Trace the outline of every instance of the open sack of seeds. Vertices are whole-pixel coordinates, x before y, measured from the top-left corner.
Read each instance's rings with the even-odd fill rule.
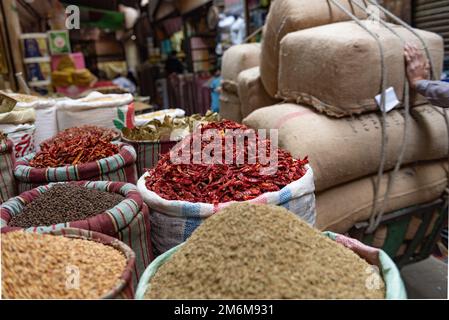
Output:
[[[155,259],[142,276],[136,292],[136,299],[385,299],[406,299],[406,293],[398,269],[385,252],[365,245],[353,239],[332,233],[323,234],[308,225],[291,212],[277,206],[247,204],[234,204],[220,211],[201,225],[186,242],[174,248]]]
[[[140,178],[137,185],[138,189],[151,211],[152,239],[156,254],[162,253],[185,241],[198,226],[206,219],[233,202],[244,202],[272,204],[286,207],[311,225],[315,224],[315,205],[313,172],[306,159],[297,161],[286,151],[271,147],[269,139],[262,138],[246,127],[231,121],[221,121],[202,126],[200,130],[187,137],[173,148],[171,152],[163,156],[155,168],[151,169]],[[220,145],[225,143],[224,135],[239,131],[253,134],[258,147],[262,150],[270,150],[270,156],[277,156],[276,162],[270,163],[262,161],[261,157],[257,156],[254,163],[245,160],[244,164],[237,164],[238,144],[230,152],[222,151],[215,160],[209,163],[195,163],[194,154],[211,152],[208,145],[212,140]],[[191,147],[201,135],[205,140],[199,143],[201,150],[195,149],[190,154]],[[181,155],[187,163],[175,163],[181,158],[177,152],[183,150],[189,153]],[[206,136],[216,129],[219,135],[210,140]],[[245,159],[249,157],[250,146],[246,145],[242,152],[246,154]],[[232,156],[230,162],[225,162],[223,158]]]
[[[0,204],[4,202],[10,198],[16,195],[16,185],[13,172],[14,168],[15,158],[13,150],[14,145],[12,141],[8,139],[6,135],[0,130]]]
[[[14,172],[18,185],[18,191],[23,192],[51,182],[59,182],[89,180],[97,180],[127,182],[135,184],[137,180],[136,161],[137,156],[133,147],[122,143],[113,142],[117,135],[111,130],[93,126],[84,126],[68,129],[41,144],[41,150],[37,153],[21,158],[16,164]]]
[[[7,201],[0,206],[1,214],[0,225],[3,231],[22,229],[31,232],[43,233],[68,227],[78,228],[102,233],[121,240],[131,247],[136,255],[136,262],[133,271],[133,280],[136,285],[139,277],[151,261],[153,256],[150,236],[151,232],[148,208],[134,185],[124,183],[100,181],[90,182],[80,181],[68,183],[57,183],[39,187],[23,193],[18,196]]]
[[[72,127],[82,125],[97,125],[120,130],[125,127],[133,127],[134,121],[134,115],[133,96],[130,94],[102,94],[98,92],[93,92],[84,98],[78,99],[63,99],[58,101],[57,106],[58,110],[57,115],[58,129],[63,130]]]
[[[7,299],[133,299],[134,289],[132,278],[135,267],[135,253],[124,243],[115,238],[96,232],[72,228],[65,228],[60,230],[50,231],[45,234],[41,234],[16,231],[2,232],[1,241],[2,253],[2,298]]]

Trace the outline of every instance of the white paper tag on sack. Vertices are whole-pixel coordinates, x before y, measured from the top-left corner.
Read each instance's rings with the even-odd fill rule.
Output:
[[[385,112],[389,112],[394,109],[394,108],[400,104],[400,102],[397,97],[397,96],[393,87],[391,87],[386,90],[385,97]],[[375,99],[380,109],[382,110],[381,103],[381,94],[380,94],[375,97]]]

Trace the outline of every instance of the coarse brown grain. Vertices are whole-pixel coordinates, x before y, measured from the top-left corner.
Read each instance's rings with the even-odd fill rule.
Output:
[[[125,199],[122,195],[88,188],[70,183],[54,184],[49,190],[48,190],[31,202],[26,205],[21,213],[12,217],[7,226],[25,228],[37,226],[46,226],[54,224],[83,220],[89,218],[112,208]]]
[[[102,297],[117,285],[126,266],[126,258],[121,252],[112,247],[97,242],[80,239],[74,239],[58,236],[23,232],[19,231],[2,234],[1,242],[2,250],[2,297],[8,299],[93,299]],[[79,273],[79,287],[66,286],[67,283],[72,284],[69,271],[77,269]]]
[[[318,231],[312,228],[284,208],[264,205],[236,204],[224,209],[205,221],[192,235],[182,247],[160,268],[152,280],[145,297],[151,299],[325,299],[384,298],[385,294],[383,282],[379,290],[370,290],[365,286],[370,265],[350,250],[324,236]]]

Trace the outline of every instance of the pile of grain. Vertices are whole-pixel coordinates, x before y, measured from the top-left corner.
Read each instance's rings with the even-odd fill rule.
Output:
[[[61,299],[73,298],[80,299],[91,299],[100,298],[116,286],[126,266],[126,258],[122,253],[112,247],[93,241],[78,239],[72,239],[60,236],[46,235],[21,232],[10,232],[2,235],[1,241],[2,253],[2,297],[8,299],[46,299],[50,298]],[[79,274],[79,287],[77,285],[76,274]]]
[[[26,228],[36,226],[46,226],[54,224],[83,220],[89,218],[112,208],[125,199],[122,195],[88,188],[69,183],[63,184],[55,184],[47,191],[25,206],[22,213],[11,218],[7,226]]]
[[[370,265],[348,249],[324,236],[299,219],[295,215],[280,207],[244,204],[235,204],[221,211],[204,222],[181,248],[160,268],[151,282],[145,298],[154,299],[301,299],[385,298],[385,291],[383,287],[377,290],[370,290],[365,286]]]

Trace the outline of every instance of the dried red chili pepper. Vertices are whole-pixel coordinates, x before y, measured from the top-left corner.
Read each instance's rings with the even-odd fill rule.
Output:
[[[111,130],[90,126],[76,128],[72,128],[60,133],[52,139],[41,144],[41,149],[30,162],[30,166],[37,168],[59,167],[64,166],[81,164],[96,161],[117,154],[119,150],[118,146],[110,142],[113,137]]]
[[[295,160],[288,151],[277,149],[278,162],[276,175],[262,175],[261,169],[267,168],[270,164],[262,164],[257,154],[254,163],[248,161],[248,150],[255,146],[250,146],[246,140],[243,155],[246,163],[238,165],[236,159],[239,155],[234,142],[233,147],[233,164],[195,164],[192,159],[199,150],[193,150],[193,134],[179,143],[190,145],[191,155],[190,164],[176,164],[171,162],[169,153],[162,157],[156,167],[149,170],[149,175],[146,179],[146,185],[149,190],[153,191],[168,200],[180,200],[194,202],[215,203],[222,203],[232,201],[245,201],[253,199],[264,193],[278,191],[292,182],[300,179],[306,172],[305,166],[308,162],[307,157],[303,160]],[[226,120],[221,122],[210,123],[201,128],[201,134],[210,129],[215,129],[222,132],[221,136],[223,151],[225,144],[225,130],[240,130],[244,133],[248,133],[249,127]],[[258,147],[263,142],[266,146],[268,155],[270,148],[270,141],[259,137],[256,133],[255,137]],[[204,148],[210,141],[201,141],[201,153]],[[225,154],[221,158],[224,163]]]

